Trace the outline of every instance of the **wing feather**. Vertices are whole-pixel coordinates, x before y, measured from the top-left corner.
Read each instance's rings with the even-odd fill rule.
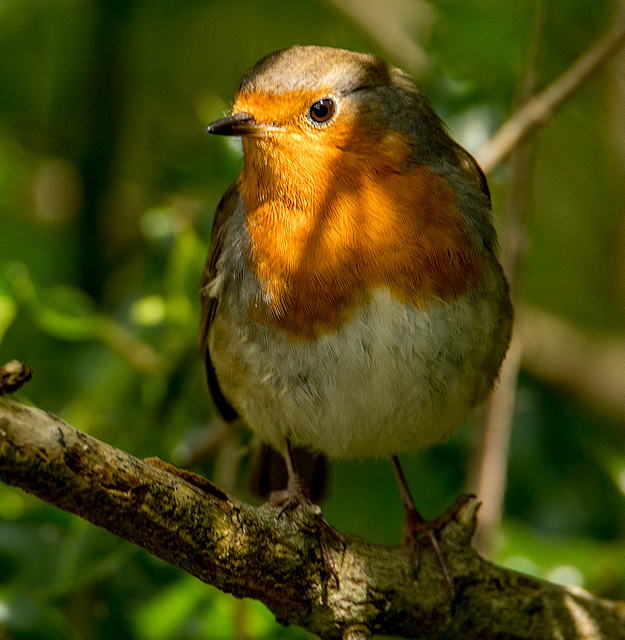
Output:
[[[219,302],[217,298],[208,294],[208,286],[217,274],[219,258],[223,250],[227,229],[227,221],[234,212],[239,196],[239,191],[236,181],[225,192],[216,210],[213,225],[207,260],[201,281],[201,296],[202,304],[198,346],[201,357],[204,359],[208,386],[214,402],[224,419],[230,421],[236,419],[238,414],[225,397],[219,385],[215,370],[211,360],[209,345],[209,339],[211,328]]]

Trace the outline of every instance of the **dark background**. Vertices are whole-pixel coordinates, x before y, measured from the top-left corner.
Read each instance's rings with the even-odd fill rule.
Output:
[[[545,88],[614,23],[623,2],[575,0],[530,1],[464,0],[370,2],[305,0],[254,2],[170,0],[4,0],[0,5],[0,360],[20,359],[35,368],[35,377],[17,396],[59,415],[76,427],[138,456],[154,456],[185,465],[214,415],[194,346],[199,314],[198,288],[215,205],[243,162],[228,140],[205,137],[203,128],[229,108],[239,76],[265,53],[294,44],[321,44],[377,53],[414,74],[457,139],[472,152],[511,115],[531,50],[537,50],[538,88]],[[279,627],[261,604],[234,600],[105,532],[4,485],[0,487],[0,639],[103,639],[162,640],[305,637],[300,629]],[[516,398],[504,518],[492,555],[497,562],[555,581],[574,582],[608,597],[625,597],[625,415],[532,374],[532,362],[523,362]],[[625,166],[625,56],[602,68],[533,138],[530,177],[526,184],[528,227],[523,270],[516,284],[520,299],[571,323],[600,341],[609,336],[625,339],[625,234],[623,170]],[[336,526],[378,542],[397,543],[401,534],[402,510],[391,467],[386,461],[365,460],[335,463],[324,515]],[[470,473],[473,431],[467,423],[445,444],[403,459],[417,501],[425,516],[434,517],[455,500]],[[207,459],[198,469],[245,499],[248,436],[244,431],[221,435],[219,454]],[[501,230],[513,171],[504,163],[489,179]],[[612,382],[625,393],[625,378]]]

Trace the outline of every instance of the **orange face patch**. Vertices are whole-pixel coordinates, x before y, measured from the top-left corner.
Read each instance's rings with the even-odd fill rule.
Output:
[[[450,300],[466,291],[480,276],[479,259],[472,249],[457,203],[458,196],[445,180],[422,165],[407,169],[408,147],[396,134],[381,136],[379,131],[370,130],[371,135],[362,137],[362,121],[355,131],[354,124],[345,119],[317,132],[302,130],[279,133],[269,139],[244,140],[245,168],[238,181],[247,210],[247,226],[252,240],[252,266],[263,287],[263,298],[251,311],[255,320],[287,332],[292,338],[309,339],[340,327],[375,288],[388,287],[396,298],[419,306],[435,297]],[[310,95],[299,103],[305,111]]]
[[[249,113],[258,122],[277,125],[292,124],[307,113],[309,107],[316,100],[327,95],[322,88],[317,91],[304,91],[285,94],[278,97],[272,94],[261,93],[241,94],[236,96],[233,108],[233,113],[242,112]]]

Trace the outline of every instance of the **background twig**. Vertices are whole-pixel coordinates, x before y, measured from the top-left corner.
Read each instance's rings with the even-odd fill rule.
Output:
[[[539,126],[545,123],[562,104],[576,91],[612,56],[625,44],[625,24],[620,22],[589,49],[564,73],[546,89],[526,102],[493,136],[478,149],[474,155],[486,174],[494,170],[513,149],[528,135]]]

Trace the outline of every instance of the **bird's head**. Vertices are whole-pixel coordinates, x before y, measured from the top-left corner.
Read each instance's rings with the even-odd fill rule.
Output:
[[[437,166],[442,160],[458,164],[457,146],[448,136],[440,120],[408,75],[373,55],[317,46],[296,46],[267,56],[250,68],[240,80],[231,114],[209,125],[206,131],[216,134],[242,137],[246,167],[259,172],[274,171],[273,181],[305,184],[331,178],[338,164],[356,172],[405,171],[417,164]]]

